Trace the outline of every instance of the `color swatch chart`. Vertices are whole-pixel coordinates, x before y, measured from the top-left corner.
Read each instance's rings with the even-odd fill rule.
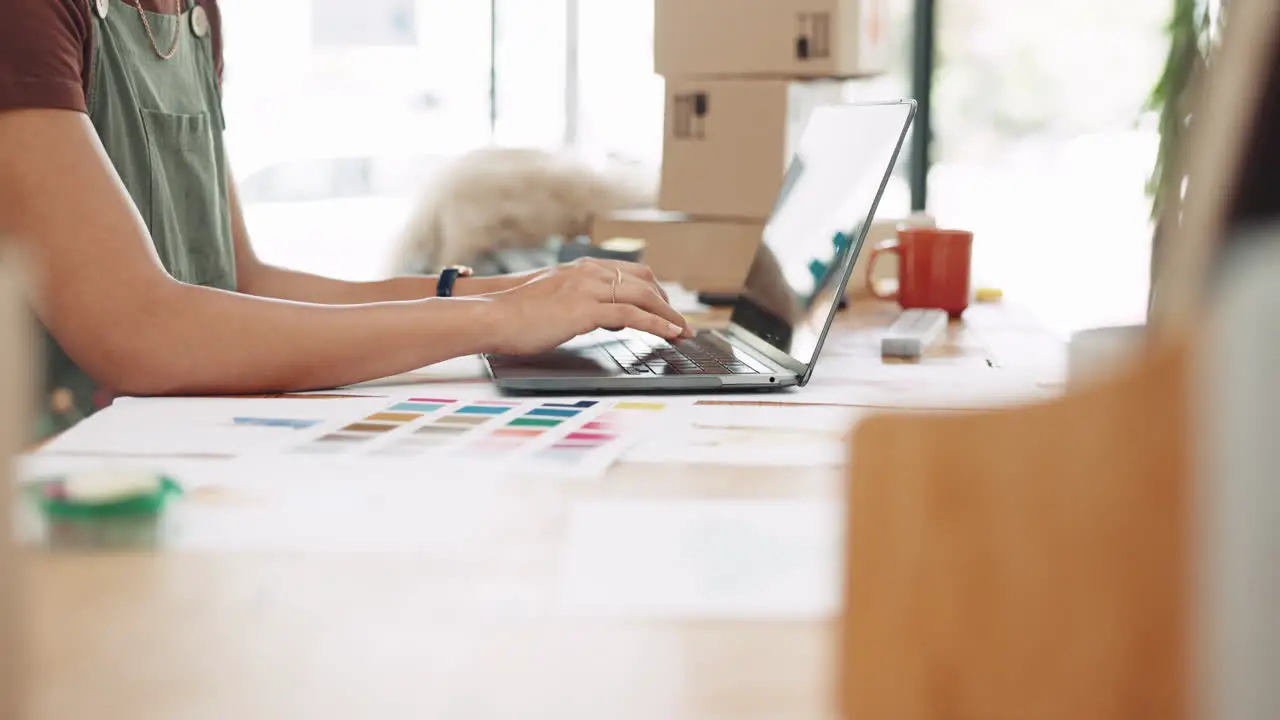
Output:
[[[635,430],[651,421],[656,413],[666,409],[664,403],[618,402],[607,405],[593,401],[582,401],[578,403],[559,406],[552,404],[530,410],[527,416],[512,421],[512,428],[495,432],[495,436],[503,432],[512,433],[518,430],[526,433],[526,438],[534,430],[544,431],[561,425],[588,409],[603,405],[602,411],[596,414],[554,437],[554,441],[538,451],[538,458],[559,464],[575,464],[582,462],[583,456],[605,446],[616,445],[618,453],[626,448],[619,446],[623,440],[634,440]],[[560,421],[552,426],[549,421]]]
[[[600,459],[603,454],[613,459],[666,409],[667,403],[578,399],[525,401],[413,397],[401,400],[313,437],[294,447],[292,452],[310,454],[359,455],[363,457],[404,458],[443,454],[471,456],[483,460],[503,461],[517,458],[571,467]]]

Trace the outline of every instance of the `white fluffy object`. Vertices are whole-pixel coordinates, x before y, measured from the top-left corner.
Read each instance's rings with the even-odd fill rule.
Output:
[[[486,147],[463,155],[448,163],[429,183],[401,237],[392,272],[401,273],[434,272],[446,264],[470,263],[487,251],[518,247],[537,247],[553,236],[570,237],[588,233],[593,216],[616,210],[654,206],[657,193],[657,172],[616,158],[594,163],[578,153],[507,147]]]

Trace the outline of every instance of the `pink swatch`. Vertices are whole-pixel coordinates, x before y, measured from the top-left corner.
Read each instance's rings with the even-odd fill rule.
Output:
[[[616,435],[599,433],[575,432],[566,436],[565,440],[589,441],[601,443],[608,442],[616,439]]]

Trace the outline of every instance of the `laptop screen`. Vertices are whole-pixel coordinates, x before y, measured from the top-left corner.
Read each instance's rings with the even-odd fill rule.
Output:
[[[812,364],[836,308],[837,299],[850,273],[902,145],[916,106],[912,101],[822,106],[813,111],[791,162],[743,290],[733,312],[731,321],[807,366]]]

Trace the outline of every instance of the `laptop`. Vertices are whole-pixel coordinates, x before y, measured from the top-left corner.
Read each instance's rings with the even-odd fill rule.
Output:
[[[672,342],[638,331],[596,331],[575,338],[549,352],[524,356],[485,354],[484,359],[498,388],[512,394],[771,390],[807,384],[916,111],[914,100],[826,105],[815,109],[803,130],[727,328],[699,331],[695,337]]]

